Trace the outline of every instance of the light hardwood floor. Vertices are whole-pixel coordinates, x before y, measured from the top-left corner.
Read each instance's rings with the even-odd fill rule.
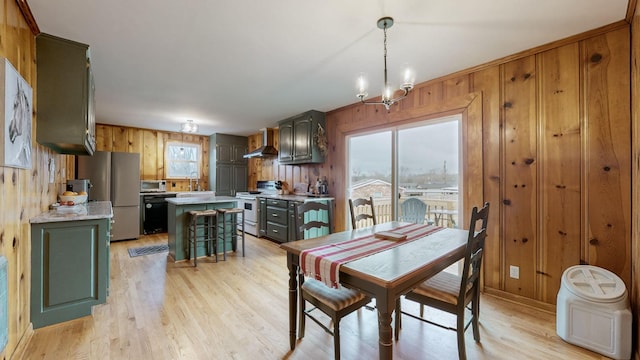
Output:
[[[129,258],[127,248],[166,242],[166,234],[143,237],[135,241],[115,242],[111,244],[111,291],[106,304],[94,307],[94,315],[36,330],[24,354],[25,359],[329,359],[333,356],[333,338],[312,322],[308,322],[305,339],[299,340],[294,352],[289,351],[288,334],[288,275],[284,253],[276,244],[264,239],[247,238],[247,256],[243,258],[237,254],[228,255],[226,262],[213,263],[213,259],[203,258],[194,269],[190,262],[168,263],[166,253]],[[481,301],[481,344],[474,343],[470,328],[466,334],[468,359],[604,359],[601,356],[564,342],[555,334],[555,315],[485,295]],[[455,333],[404,316],[400,340],[394,343],[394,359],[458,359]],[[374,311],[363,309],[345,318],[341,323],[342,359],[377,359],[377,317]],[[403,302],[403,309],[416,310],[410,302]],[[453,318],[432,314],[454,325]]]

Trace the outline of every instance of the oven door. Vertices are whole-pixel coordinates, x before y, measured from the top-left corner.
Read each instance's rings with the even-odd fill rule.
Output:
[[[245,210],[244,212],[245,232],[254,236],[257,236],[258,232],[257,227],[257,199],[253,199],[239,198],[238,201],[238,205]]]

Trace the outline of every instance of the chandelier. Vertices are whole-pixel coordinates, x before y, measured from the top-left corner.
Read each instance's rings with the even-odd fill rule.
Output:
[[[398,97],[393,97],[395,91],[388,82],[387,71],[387,31],[393,24],[393,18],[389,17],[382,17],[377,22],[377,27],[384,31],[384,86],[380,101],[365,101],[365,99],[368,95],[367,90],[368,84],[366,74],[362,73],[358,75],[357,86],[358,92],[357,96],[362,103],[372,105],[380,104],[385,106],[388,111],[391,106],[408,95],[409,91],[413,89],[415,81],[415,75],[412,69],[406,67],[403,72],[402,84],[399,89],[404,92]]]
[[[184,123],[182,123],[181,128],[181,132],[188,133],[194,133],[198,131],[198,125],[194,123],[193,124],[193,120],[188,120]]]

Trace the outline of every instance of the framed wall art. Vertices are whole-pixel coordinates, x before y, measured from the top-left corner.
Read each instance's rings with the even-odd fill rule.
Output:
[[[13,167],[26,169],[30,169],[32,165],[32,158],[31,154],[32,144],[32,115],[33,93],[31,87],[7,59],[3,58],[0,62],[0,84],[3,88],[0,97],[0,108],[4,114],[2,130],[2,141],[0,148],[0,166]]]

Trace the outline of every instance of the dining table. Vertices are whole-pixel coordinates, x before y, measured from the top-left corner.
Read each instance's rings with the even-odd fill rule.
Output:
[[[358,290],[376,299],[378,314],[379,359],[393,359],[393,346],[391,322],[397,298],[415,288],[424,281],[463,258],[468,236],[468,231],[450,228],[439,228],[425,236],[420,236],[414,239],[398,240],[395,245],[340,264],[338,268],[339,285]],[[339,232],[315,238],[284,243],[279,246],[287,252],[287,265],[289,272],[289,330],[291,351],[295,349],[297,319],[298,283],[302,278],[300,267],[300,254],[319,248],[366,238],[378,238],[377,234],[382,234],[397,231],[408,225],[408,223],[392,221],[364,228]]]

